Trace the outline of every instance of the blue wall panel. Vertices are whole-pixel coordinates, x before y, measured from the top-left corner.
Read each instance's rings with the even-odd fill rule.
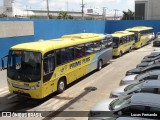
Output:
[[[1,66],[1,58],[6,55],[7,55],[10,48],[11,47],[17,44],[21,43],[30,42],[34,41],[34,36],[27,36],[23,37],[15,37],[11,38],[13,37],[9,38],[0,38],[0,68]]]
[[[1,44],[0,51],[0,58],[2,58],[2,56],[6,55],[10,47],[16,44],[27,42],[36,41],[40,39],[45,39],[43,40],[49,39],[58,38],[62,36],[63,35],[68,34],[81,33],[85,32],[100,33],[112,33],[116,31],[123,30],[124,30],[127,28],[133,27],[136,26],[150,26],[154,28],[154,32],[156,32],[160,31],[160,20],[131,20],[127,21],[127,20],[118,21],[110,20],[112,21],[94,20],[39,20],[19,19],[0,19],[0,21],[33,21],[34,23],[34,36],[15,37],[11,38],[0,38],[0,46]],[[1,66],[1,60],[0,62],[0,68]]]
[[[106,22],[104,21],[95,21],[83,20],[85,21],[77,20],[45,20],[34,20],[35,37],[35,41],[39,40],[40,39],[47,39],[58,38],[62,36],[62,35],[69,34],[80,33],[87,32],[100,33],[104,33],[106,29]]]
[[[109,30],[106,32],[112,33],[116,31],[122,30],[126,30],[125,29],[137,26],[149,26],[154,28],[154,30],[155,34],[156,32],[160,31],[160,20],[123,20],[119,21],[105,21],[110,23],[108,23],[109,25]]]

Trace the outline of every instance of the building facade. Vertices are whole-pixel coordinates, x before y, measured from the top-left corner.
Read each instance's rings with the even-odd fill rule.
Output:
[[[135,0],[135,19],[140,20],[159,20],[160,18],[160,1],[158,0]]]

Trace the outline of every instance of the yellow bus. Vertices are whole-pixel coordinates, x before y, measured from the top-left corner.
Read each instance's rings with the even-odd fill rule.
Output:
[[[104,64],[106,64],[112,57],[112,40],[111,36],[107,35],[88,33],[80,33],[82,34],[65,35],[58,39],[48,40],[44,41],[42,40],[35,42],[19,44],[11,47],[8,55],[2,58],[2,67],[3,69],[7,68],[7,79],[10,93],[18,94],[36,99],[41,99],[56,91],[60,93],[64,91],[67,85],[79,78],[96,69],[100,70]],[[5,67],[5,57],[8,58],[7,67]]]
[[[118,31],[112,34],[113,40],[113,56],[122,56],[123,54],[124,53],[128,51],[129,52],[134,48],[135,42],[135,36],[133,32],[123,31]]]
[[[143,46],[147,44],[151,41],[153,34],[153,28],[151,27],[141,26],[137,26],[139,27],[135,27],[127,29],[126,30],[128,31],[136,33],[135,34],[135,48],[138,49],[136,48],[141,48]]]

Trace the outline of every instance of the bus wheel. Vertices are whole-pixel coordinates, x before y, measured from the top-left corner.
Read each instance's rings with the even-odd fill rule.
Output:
[[[130,47],[128,52],[130,53],[132,50],[132,48]]]
[[[123,54],[122,51],[120,51],[119,56],[120,58]]]
[[[101,70],[103,66],[103,64],[102,60],[99,60],[98,63],[98,68],[96,69]]]
[[[58,83],[57,90],[58,93],[62,93],[65,89],[66,87],[66,83],[64,78],[61,78]]]

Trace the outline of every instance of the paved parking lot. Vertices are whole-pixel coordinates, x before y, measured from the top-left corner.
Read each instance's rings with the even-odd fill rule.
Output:
[[[140,49],[132,51],[131,53],[126,54],[122,57],[111,60],[111,63],[104,67],[101,71],[95,72],[92,73],[81,79],[75,84],[74,84],[68,88],[65,92],[59,95],[54,94],[42,100],[38,101],[33,101],[26,98],[24,98],[16,96],[12,97],[12,99],[8,99],[8,97],[13,96],[7,92],[5,94],[1,94],[3,92],[2,89],[7,86],[6,85],[6,71],[0,72],[0,83],[0,109],[3,110],[12,110],[35,111],[52,111],[56,110],[67,111],[89,111],[92,106],[98,101],[109,97],[111,90],[119,86],[119,83],[121,79],[125,76],[126,71],[136,67],[137,64],[141,61],[143,57],[150,54],[153,49],[151,44]],[[49,120],[49,119],[62,120],[87,120],[87,117],[79,118],[81,117],[56,117],[52,116],[51,118],[43,118]],[[92,90],[89,90],[91,86]],[[24,101],[26,102],[24,105]]]

